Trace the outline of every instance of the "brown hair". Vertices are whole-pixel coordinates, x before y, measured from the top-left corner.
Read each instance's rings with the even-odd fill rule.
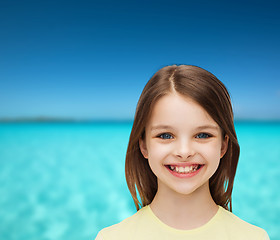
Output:
[[[224,84],[220,81],[211,73],[199,67],[187,65],[174,65],[162,68],[150,79],[144,88],[137,105],[134,121],[132,128],[126,155],[125,171],[127,184],[132,196],[137,209],[138,210],[142,207],[151,203],[157,191],[157,179],[150,167],[147,160],[143,156],[140,150],[139,143],[139,139],[144,137],[145,133],[145,127],[148,121],[154,105],[161,97],[173,91],[192,99],[202,106],[220,127],[224,136],[228,135],[229,138],[227,151],[221,160],[218,169],[210,179],[209,184],[211,194],[214,202],[228,210],[232,211],[232,199],[231,195],[240,151],[234,126],[232,106],[229,94]],[[139,201],[138,195],[142,201]]]

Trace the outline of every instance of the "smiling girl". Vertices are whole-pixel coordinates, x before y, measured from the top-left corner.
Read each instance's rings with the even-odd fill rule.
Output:
[[[227,89],[214,75],[199,67],[184,65],[175,65],[165,67],[158,71],[145,86],[138,103],[128,146],[126,158],[126,177],[127,183],[137,209],[137,213],[118,224],[106,228],[99,232],[96,240],[127,239],[190,239],[194,240],[207,239],[224,240],[226,239],[243,240],[269,239],[267,233],[262,229],[245,222],[232,213],[232,200],[231,196],[239,155],[239,146],[234,127],[231,101]]]

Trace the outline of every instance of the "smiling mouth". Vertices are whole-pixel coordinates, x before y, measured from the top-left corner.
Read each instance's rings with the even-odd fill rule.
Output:
[[[165,165],[168,169],[176,173],[183,174],[187,174],[195,172],[200,169],[200,168],[205,165],[199,164],[192,164],[194,165],[183,166],[169,165]]]

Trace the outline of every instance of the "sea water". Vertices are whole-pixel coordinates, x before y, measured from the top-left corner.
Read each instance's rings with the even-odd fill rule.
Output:
[[[43,240],[56,239],[78,240],[94,239],[98,231],[107,226],[114,224],[135,213],[135,208],[125,182],[124,165],[125,155],[132,123],[128,122],[94,122],[90,123],[6,123],[0,124],[0,240]],[[266,229],[272,240],[280,239],[280,189],[279,185],[280,173],[280,122],[236,122],[236,128],[241,148],[241,154],[235,181],[233,196],[233,212],[246,221]]]

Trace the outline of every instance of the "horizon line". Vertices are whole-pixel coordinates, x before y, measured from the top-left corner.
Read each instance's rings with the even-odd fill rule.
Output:
[[[133,122],[135,118],[108,118],[110,117],[104,118],[90,118],[58,117],[46,117],[41,116],[37,117],[0,117],[0,123],[29,123],[27,122],[34,123],[81,123],[100,122]],[[242,118],[238,117],[240,118],[234,118],[234,121],[239,122],[280,122],[280,118]]]

